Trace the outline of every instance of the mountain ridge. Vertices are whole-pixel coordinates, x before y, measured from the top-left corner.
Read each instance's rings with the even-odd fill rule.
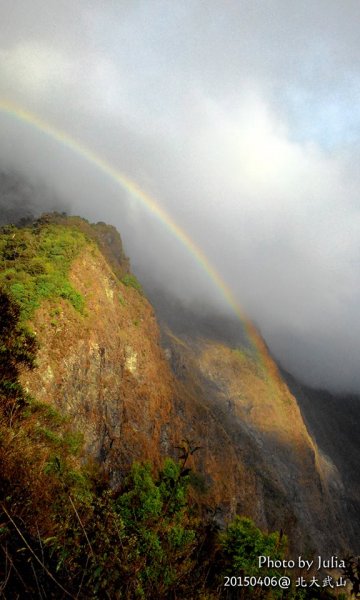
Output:
[[[130,274],[128,260],[114,229],[101,223],[93,227],[80,218],[71,218],[58,214],[44,216],[36,222],[34,230],[13,230],[12,235],[36,237],[48,227],[73,229],[85,236],[85,241],[69,266],[69,282],[84,301],[84,309],[80,312],[64,297],[43,298],[30,321],[40,344],[37,369],[23,375],[22,381],[27,390],[40,401],[49,402],[70,416],[74,423],[84,434],[86,451],[96,459],[107,472],[114,487],[121,480],[122,474],[132,461],[149,459],[157,466],[164,455],[173,455],[180,439],[194,439],[202,446],[192,463],[203,479],[203,502],[222,509],[218,520],[222,525],[239,512],[253,518],[263,528],[282,528],[293,538],[293,550],[315,549],[338,552],[347,545],[347,535],[337,521],[342,516],[340,483],[335,498],[330,483],[336,472],[318,449],[303,420],[295,398],[290,393],[265,345],[261,357],[251,341],[245,338],[242,326],[232,340],[239,339],[238,347],[230,347],[221,340],[225,322],[218,324],[218,334],[211,340],[211,323],[200,319],[200,336],[194,329],[194,315],[189,319],[177,310],[174,330],[162,328],[161,335],[151,306]],[[192,332],[181,333],[181,319]],[[37,258],[24,256],[25,262]]]

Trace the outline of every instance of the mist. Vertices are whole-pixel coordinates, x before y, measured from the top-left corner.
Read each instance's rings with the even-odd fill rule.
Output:
[[[360,349],[359,192],[360,75],[358,29],[360,5],[354,0],[341,5],[332,0],[294,2],[289,0],[170,3],[158,0],[107,1],[43,1],[3,0],[0,7],[0,98],[33,113],[87,147],[150,194],[205,253],[251,319],[255,321],[275,357],[288,370],[309,384],[344,391],[360,391],[358,359]],[[0,173],[19,172],[37,193],[34,207],[27,193],[29,209],[36,212],[57,208],[92,219],[110,222],[118,227],[135,272],[186,302],[201,303],[222,314],[231,312],[218,289],[184,245],[142,204],[74,150],[0,109]],[[0,207],[15,206],[16,200],[9,193]]]

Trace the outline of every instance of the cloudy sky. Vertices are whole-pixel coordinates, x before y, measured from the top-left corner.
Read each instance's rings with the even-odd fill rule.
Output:
[[[360,391],[360,271],[359,267],[360,119],[360,3],[356,0],[241,0],[213,1],[187,0],[76,0],[2,0],[0,7],[0,100],[10,101],[35,114],[92,150],[151,194],[208,257],[260,329],[274,353],[288,369],[312,384]],[[167,283],[179,296],[203,297],[221,303],[218,292],[183,246],[138,201],[71,150],[0,110],[0,168],[16,168],[33,178],[43,180],[73,205],[73,211],[95,219],[111,221],[119,227],[135,268]]]

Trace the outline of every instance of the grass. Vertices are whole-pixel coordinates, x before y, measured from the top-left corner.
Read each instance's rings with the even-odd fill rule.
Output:
[[[120,292],[118,294],[118,299],[121,306],[125,306],[126,304],[126,302],[124,298]]]
[[[124,277],[122,277],[121,281],[125,286],[134,288],[137,291],[141,294],[143,294],[143,291],[141,285],[137,279],[133,274],[132,274],[127,273]]]
[[[74,228],[50,224],[20,229],[11,226],[3,228],[0,237],[0,286],[10,293],[13,298],[20,305],[22,321],[31,318],[34,312],[44,299],[66,299],[79,314],[84,312],[84,298],[72,285],[69,280],[69,273],[72,262],[88,241],[85,235]]]

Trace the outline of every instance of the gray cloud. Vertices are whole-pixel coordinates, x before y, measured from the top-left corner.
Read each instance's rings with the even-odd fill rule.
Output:
[[[0,98],[15,102],[81,142],[135,181],[161,204],[207,255],[261,330],[274,353],[289,370],[311,383],[360,391],[357,357],[360,349],[359,212],[358,140],[360,127],[359,2],[352,0],[340,6],[336,0],[302,1],[178,2],[150,1],[47,1],[3,0],[0,7]],[[109,220],[119,227],[136,269],[164,282],[180,297],[205,297],[220,305],[219,293],[186,250],[142,205],[77,154],[29,126],[0,112],[0,165],[19,169],[30,177],[40,177],[79,212],[92,219]]]

